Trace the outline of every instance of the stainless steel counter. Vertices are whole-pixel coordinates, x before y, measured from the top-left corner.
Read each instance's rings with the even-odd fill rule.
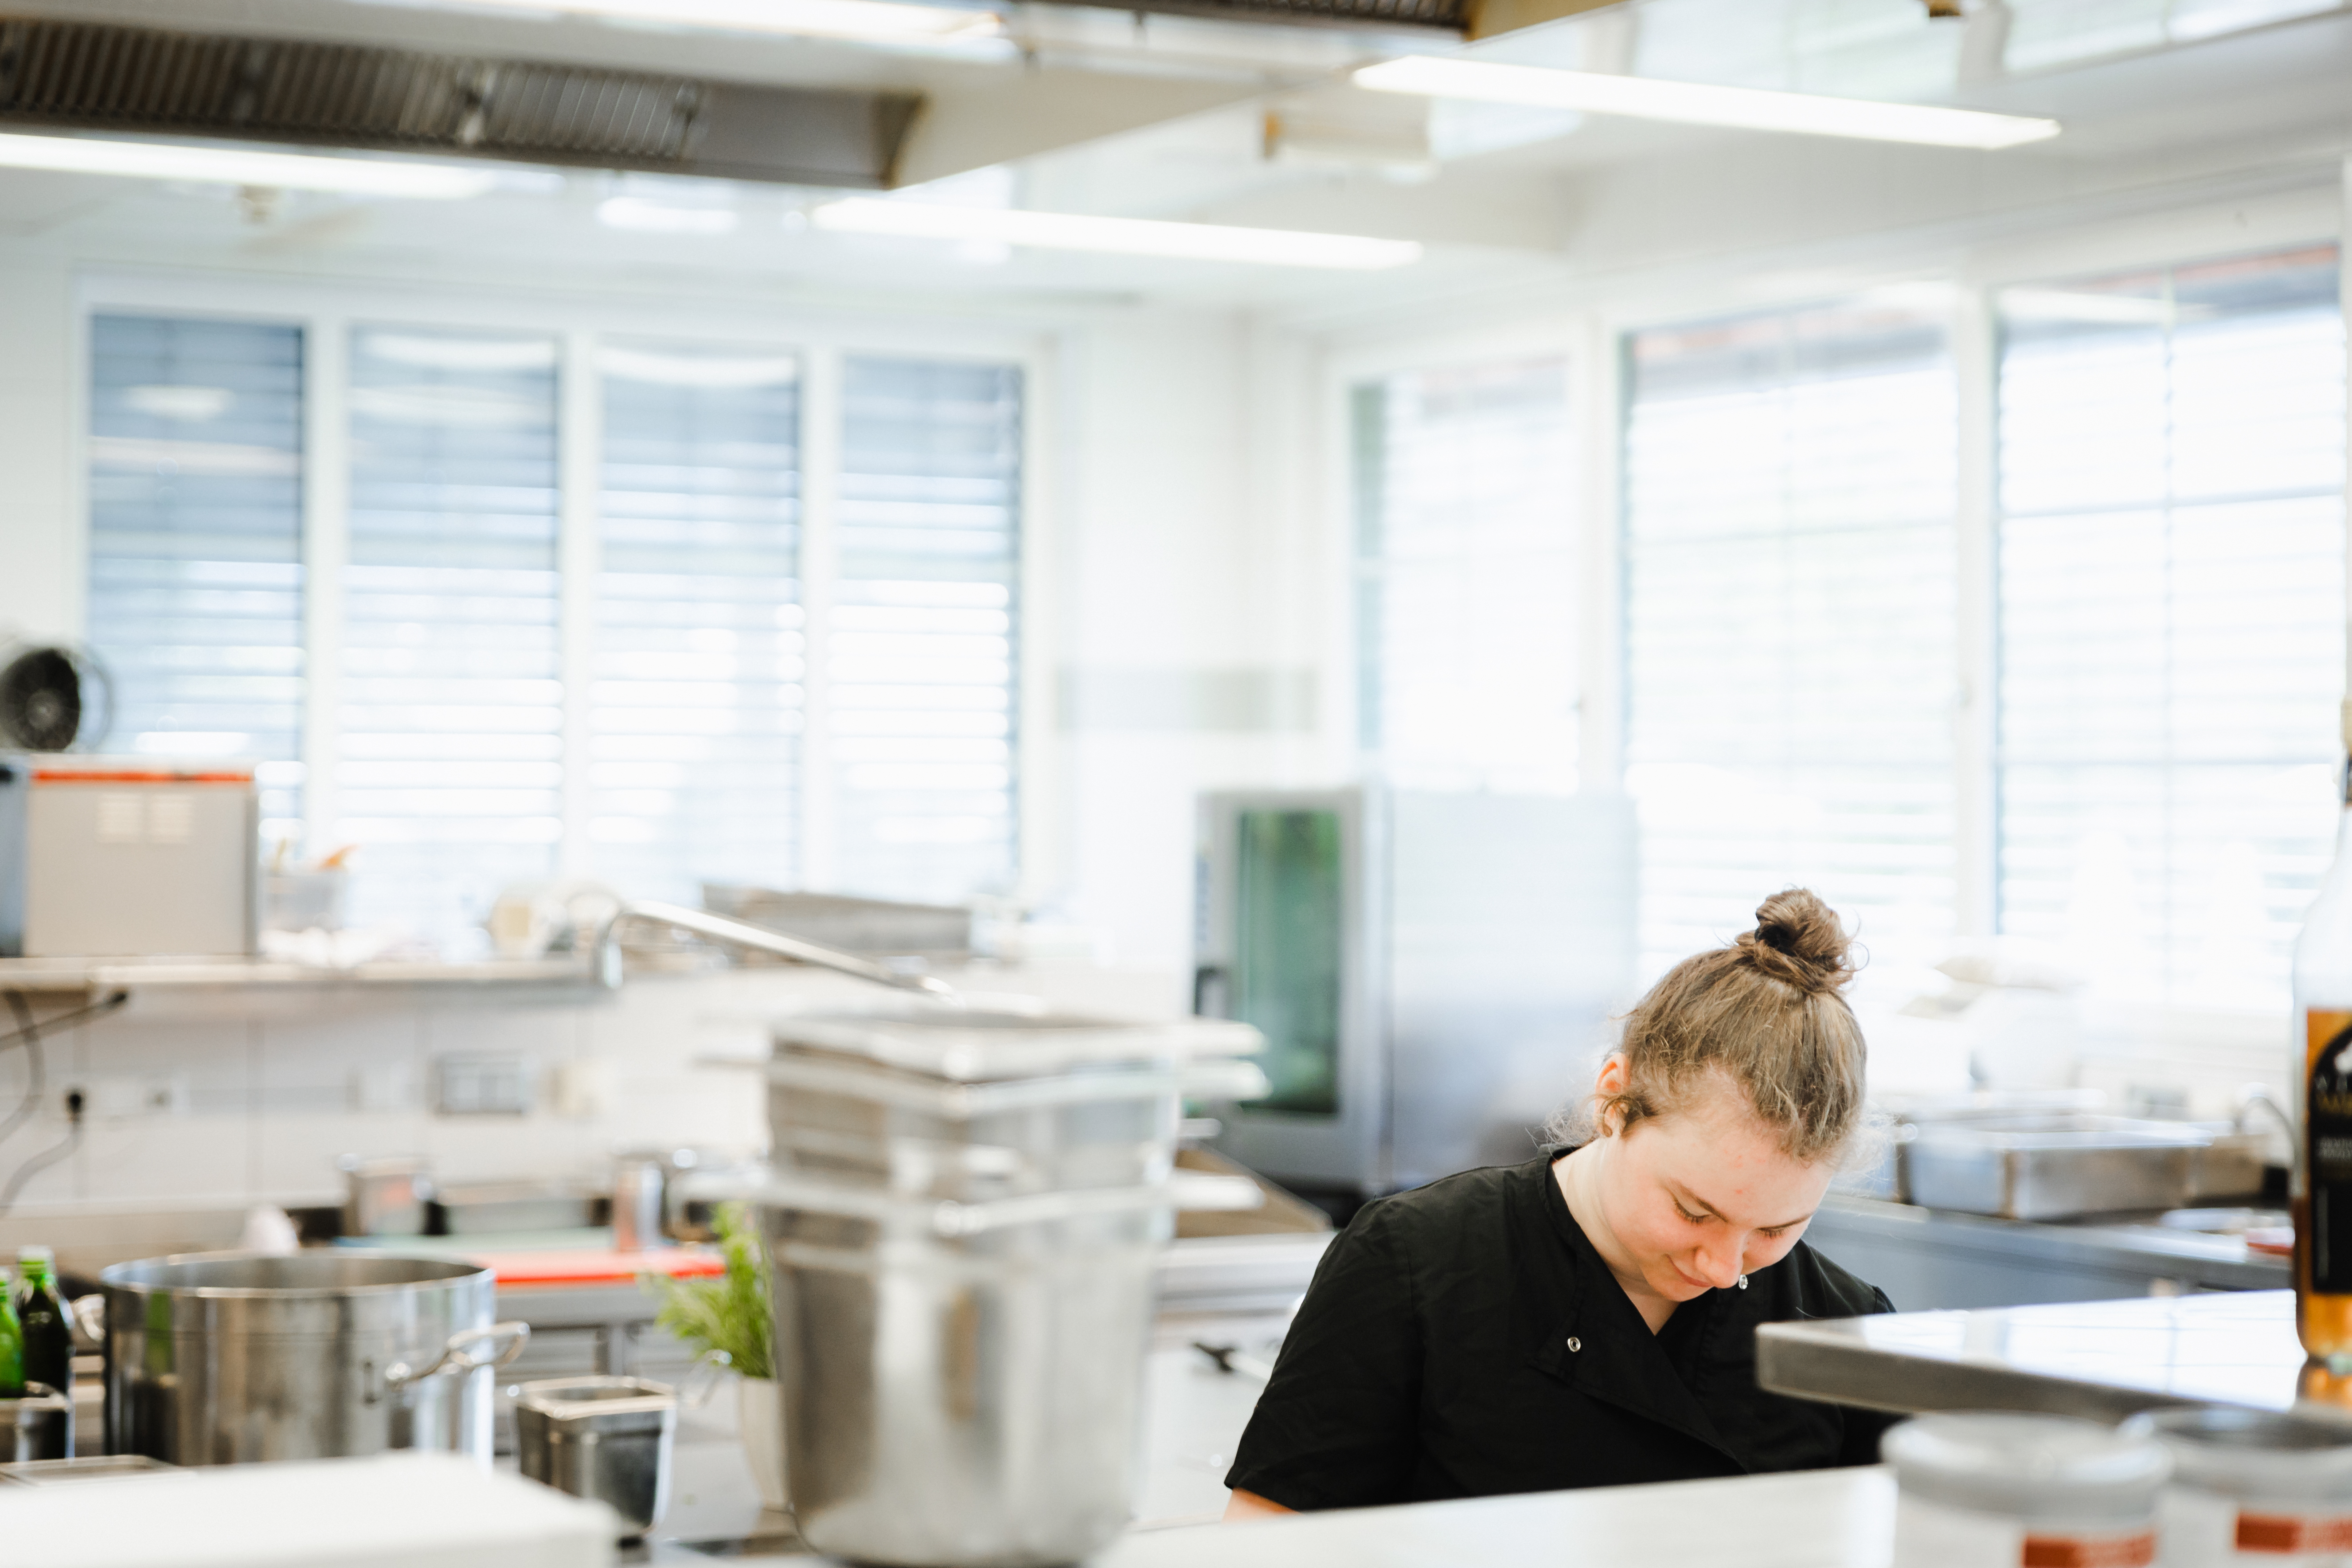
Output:
[[[2032,1410],[2114,1420],[2141,1409],[2183,1403],[2209,1403],[2283,1410],[2295,1404],[2305,1357],[2294,1332],[2293,1291],[2272,1290],[1960,1311],[1909,1312],[1847,1320],[1769,1324],[1758,1336],[1759,1382],[1780,1393],[1906,1412],[1958,1408]]]
[[[1807,1243],[1888,1294],[1899,1310],[2014,1306],[2040,1302],[2088,1301],[2194,1290],[2263,1290],[2291,1284],[2287,1259],[2249,1251],[2242,1238],[2165,1228],[2151,1215],[2074,1223],[2027,1223],[1947,1212],[1865,1198],[1834,1195],[1819,1210],[1806,1234]]]

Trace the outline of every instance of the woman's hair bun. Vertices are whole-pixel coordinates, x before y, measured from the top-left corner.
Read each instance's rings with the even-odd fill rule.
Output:
[[[1757,929],[1739,937],[1737,943],[1759,970],[1811,992],[1830,992],[1843,986],[1854,972],[1849,958],[1850,942],[1837,915],[1811,890],[1790,888],[1769,898],[1756,910]]]

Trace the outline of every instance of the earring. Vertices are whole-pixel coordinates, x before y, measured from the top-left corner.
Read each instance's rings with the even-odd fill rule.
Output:
[[[1743,1290],[1748,1287],[1748,1277],[1743,1273],[1738,1279],[1738,1288]]]

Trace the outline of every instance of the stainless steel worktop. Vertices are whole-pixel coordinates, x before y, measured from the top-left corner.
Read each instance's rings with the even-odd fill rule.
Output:
[[[2167,1228],[2153,1215],[2062,1223],[2013,1221],[1835,1194],[1824,1204],[1807,1230],[1807,1243],[1887,1293],[1900,1310],[2013,1306],[2039,1302],[2105,1300],[2165,1292],[2273,1289],[2291,1284],[2286,1258],[2250,1251],[2242,1237]]]
[[[2142,1408],[2200,1402],[2282,1410],[2294,1405],[2305,1357],[2294,1332],[2293,1291],[2270,1290],[1958,1311],[1907,1312],[1855,1319],[1767,1324],[1758,1334],[1759,1381],[1775,1392],[1906,1412],[1961,1408],[2045,1411],[2113,1421]]]

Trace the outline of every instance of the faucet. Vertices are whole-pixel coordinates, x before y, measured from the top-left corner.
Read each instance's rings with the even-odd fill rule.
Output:
[[[801,963],[828,969],[880,985],[928,994],[953,1005],[962,1005],[961,996],[950,985],[934,976],[904,972],[876,961],[703,910],[656,900],[632,900],[622,905],[599,929],[591,951],[593,973],[606,988],[618,989],[625,974],[617,933],[625,924],[667,925],[736,947],[771,953]]]
[[[2238,1096],[2238,1110],[2235,1121],[2237,1130],[2242,1132],[2248,1131],[2251,1113],[2259,1109],[2268,1113],[2285,1136],[2292,1165],[2300,1170],[2303,1152],[2296,1127],[2290,1112],[2261,1082],[2252,1082],[2242,1086]]]

